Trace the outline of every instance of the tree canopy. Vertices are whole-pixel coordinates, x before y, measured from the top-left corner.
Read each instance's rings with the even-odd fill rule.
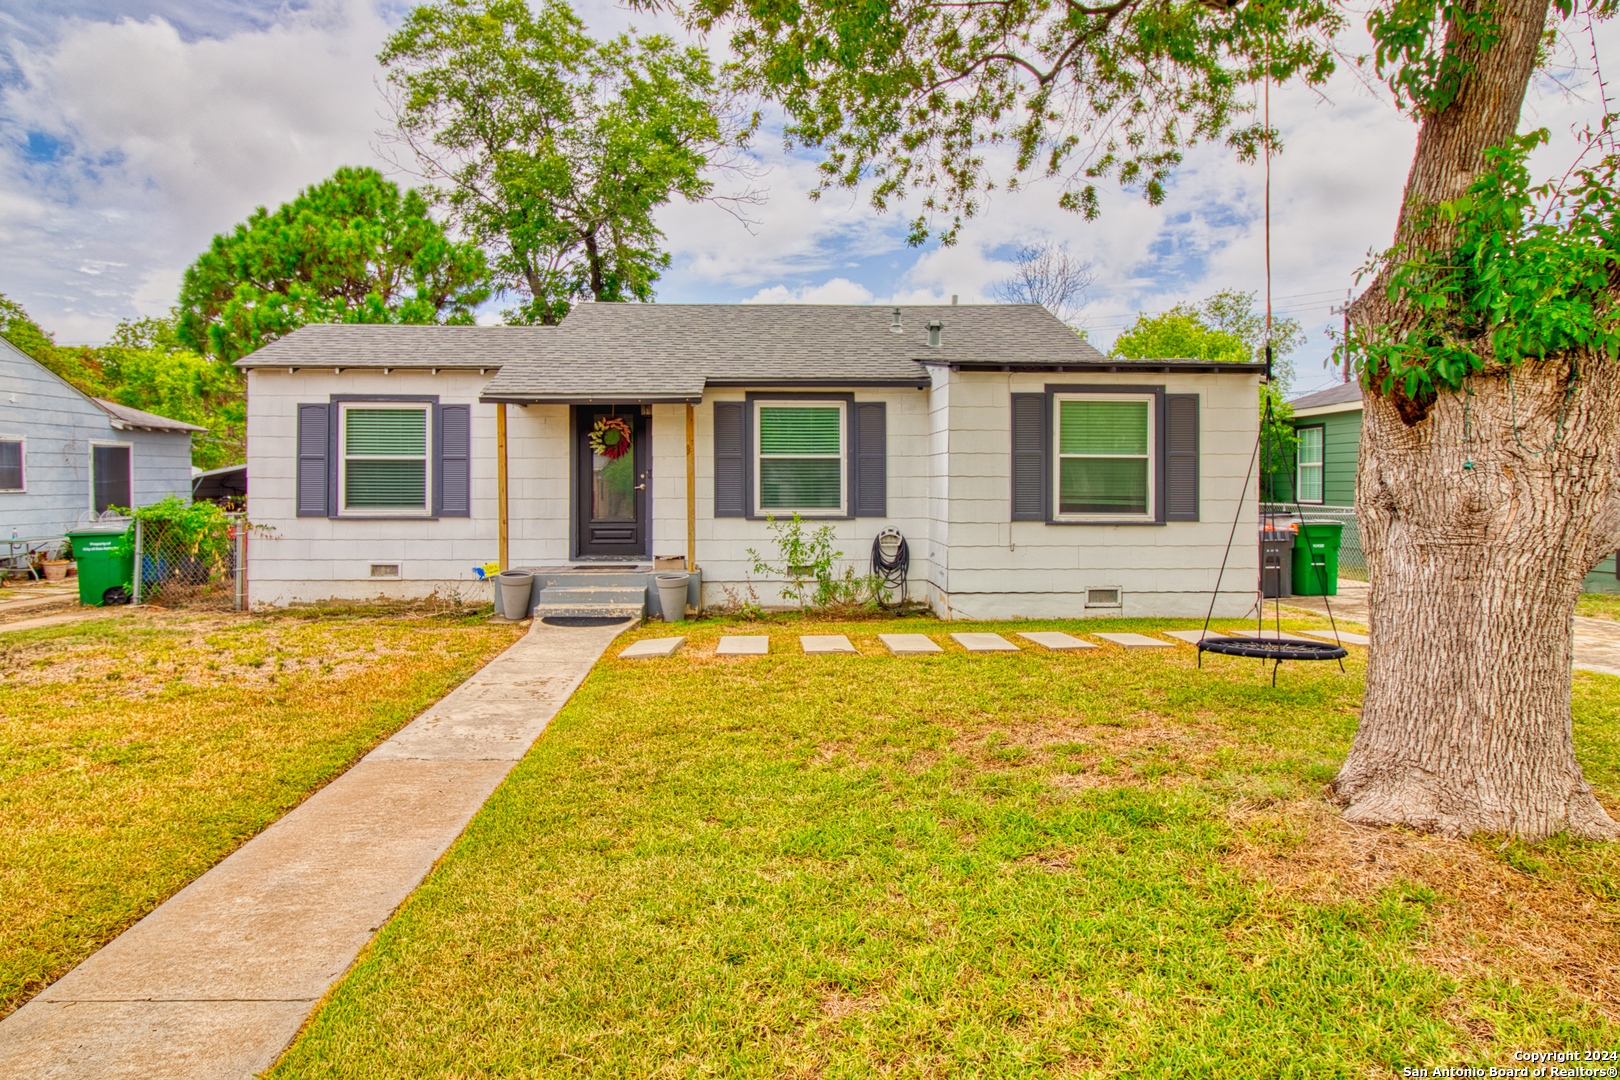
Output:
[[[721,165],[750,132],[754,121],[730,116],[708,57],[701,49],[680,47],[667,37],[623,35],[597,43],[565,2],[549,0],[534,11],[522,0],[436,0],[413,9],[379,55],[394,93],[398,133],[429,181],[442,186],[441,196],[457,226],[489,251],[498,287],[520,299],[506,314],[512,322],[556,323],[575,300],[647,301],[668,260],[653,213],[676,197],[695,201],[713,196],[710,166]]]
[[[428,201],[416,190],[403,191],[374,169],[344,167],[273,212],[261,207],[230,233],[218,235],[184,275],[179,298],[177,341],[196,351],[231,362],[308,323],[471,323],[477,306],[489,296],[488,269],[478,246],[449,239],[443,226],[430,217]]]
[[[192,435],[192,464],[204,470],[245,461],[245,410],[244,379],[231,365],[184,348],[177,334],[175,317],[137,319],[120,323],[108,343],[100,347],[60,345],[16,303],[0,295],[0,335],[85,394],[204,427],[207,431]]]
[[[921,194],[921,212],[913,221],[912,238],[917,243],[936,230],[949,242],[991,189],[1030,177],[1054,177],[1062,182],[1061,206],[1091,217],[1098,213],[1097,181],[1111,178],[1160,202],[1170,173],[1193,143],[1221,139],[1249,158],[1277,138],[1252,119],[1253,101],[1244,90],[1267,76],[1322,84],[1333,71],[1332,36],[1343,23],[1340,6],[1325,0],[1284,0],[1262,4],[1205,0],[1103,0],[1099,2],[908,0],[878,4],[833,0],[691,0],[685,12],[704,31],[729,26],[741,83],[778,101],[788,113],[788,137],[822,152],[823,187],[869,187],[871,202],[881,210],[905,195]]]

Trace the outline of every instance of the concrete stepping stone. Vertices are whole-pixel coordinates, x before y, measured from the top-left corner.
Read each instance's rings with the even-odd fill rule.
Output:
[[[681,648],[685,640],[684,636],[644,639],[634,643],[618,655],[620,659],[639,659],[669,657]]]
[[[1054,651],[1096,649],[1097,645],[1061,632],[1019,632],[1018,636],[1043,647]]]
[[[964,647],[968,651],[974,653],[1019,651],[1018,646],[998,634],[985,632],[951,633],[951,638]]]
[[[913,633],[906,634],[879,634],[879,640],[894,655],[911,655],[937,653],[943,653],[943,648],[926,635]]]
[[[1172,643],[1163,640],[1134,633],[1099,633],[1095,636],[1128,649],[1173,648]]]
[[[762,635],[756,636],[724,635],[720,638],[716,651],[716,655],[764,655],[768,653],[769,637]]]
[[[1339,642],[1366,647],[1370,644],[1369,636],[1340,629],[1337,636]],[[1299,632],[1311,638],[1332,643],[1335,639],[1333,631],[1313,631],[1308,630]]]
[[[1168,636],[1190,644],[1196,645],[1200,640],[1213,640],[1222,639],[1228,636],[1222,633],[1200,630],[1172,630],[1163,632]]]
[[[801,635],[799,640],[804,654],[856,654],[857,650],[845,635]]]

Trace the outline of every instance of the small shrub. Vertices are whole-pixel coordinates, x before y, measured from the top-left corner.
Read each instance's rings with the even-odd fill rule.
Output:
[[[875,575],[856,575],[853,568],[845,567],[842,575],[837,573],[836,563],[844,554],[835,548],[835,529],[830,525],[822,525],[807,533],[806,524],[797,513],[788,521],[767,517],[767,525],[776,538],[777,560],[773,563],[752,548],[747,549],[753,573],[786,579],[783,594],[798,603],[801,610],[848,612],[877,606],[880,598],[879,581]]]

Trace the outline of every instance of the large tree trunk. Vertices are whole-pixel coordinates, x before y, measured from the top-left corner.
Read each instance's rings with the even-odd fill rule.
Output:
[[[1459,393],[1426,400],[1367,392],[1356,505],[1370,576],[1372,641],[1361,725],[1334,788],[1349,821],[1403,825],[1454,835],[1496,831],[1535,839],[1563,831],[1591,837],[1620,837],[1620,830],[1593,796],[1573,755],[1570,710],[1572,621],[1582,577],[1619,539],[1617,454],[1620,450],[1620,370],[1596,356],[1525,362],[1513,370],[1495,363]],[[1452,102],[1424,118],[1396,238],[1397,250],[1409,255],[1445,249],[1452,239],[1444,227],[1424,224],[1423,209],[1462,195],[1484,167],[1486,148],[1503,144],[1514,134],[1548,12],[1547,0],[1501,0],[1491,4],[1501,38],[1483,53],[1463,42],[1468,72]],[[1352,317],[1362,326],[1402,330],[1411,314],[1385,296],[1382,278],[1353,306]]]
[[[1535,362],[1473,378],[1466,393],[1441,395],[1422,422],[1408,426],[1390,400],[1370,395],[1364,417],[1357,509],[1370,572],[1372,641],[1361,725],[1335,786],[1349,820],[1371,824],[1402,824],[1457,836],[1485,830],[1538,839],[1563,830],[1589,837],[1615,837],[1617,830],[1585,782],[1573,752],[1571,728],[1571,621],[1583,576],[1615,543],[1616,450],[1620,445],[1620,370],[1598,360],[1569,388],[1567,363]]]

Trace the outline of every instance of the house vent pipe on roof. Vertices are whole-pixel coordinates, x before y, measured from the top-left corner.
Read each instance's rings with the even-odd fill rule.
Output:
[[[956,306],[958,303],[958,294],[952,294],[951,298],[951,302],[952,306]]]
[[[898,334],[903,332],[901,317],[901,309],[897,307],[892,310],[892,315],[891,332]]]
[[[929,347],[937,348],[940,344],[943,325],[942,321],[936,320],[930,322],[927,327],[928,331],[928,343]]]

